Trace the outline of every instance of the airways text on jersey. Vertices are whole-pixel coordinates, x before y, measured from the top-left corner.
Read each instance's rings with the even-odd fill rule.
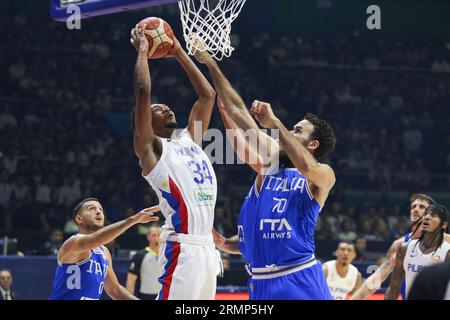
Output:
[[[262,234],[262,239],[290,239],[293,233],[293,229],[285,218],[280,219],[260,219],[260,227],[259,229]]]

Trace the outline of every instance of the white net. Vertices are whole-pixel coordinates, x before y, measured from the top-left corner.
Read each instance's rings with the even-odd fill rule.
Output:
[[[221,60],[224,56],[229,57],[234,49],[231,45],[230,35],[232,22],[237,18],[246,0],[179,0],[179,7],[181,12],[181,16],[184,38],[186,42],[188,52],[192,55],[195,50],[205,51],[206,50],[217,60]],[[200,38],[202,43],[206,48],[199,47],[196,38]]]

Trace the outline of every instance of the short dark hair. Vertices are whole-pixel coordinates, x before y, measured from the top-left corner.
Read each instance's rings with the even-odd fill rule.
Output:
[[[81,200],[74,208],[73,213],[73,218],[74,220],[77,214],[78,216],[79,211],[80,211],[85,203],[89,201],[94,201],[101,202],[98,199],[91,197]]]
[[[433,203],[435,204],[430,204],[425,210],[425,212],[430,212],[434,213],[438,215],[440,219],[442,224],[449,221],[448,211],[446,207],[437,203]]]
[[[429,205],[434,204],[437,202],[431,197],[425,194],[419,193],[415,193],[410,196],[410,203],[411,203],[418,199],[424,201],[428,202]]]
[[[307,113],[304,118],[306,120],[310,122],[313,126],[314,130],[310,138],[313,140],[319,140],[319,146],[314,152],[314,157],[318,160],[322,160],[332,152],[335,148],[337,140],[333,130],[329,123],[322,119],[311,113]]]

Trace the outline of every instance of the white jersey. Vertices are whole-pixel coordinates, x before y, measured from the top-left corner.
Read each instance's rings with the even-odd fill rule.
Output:
[[[336,267],[336,260],[332,260],[323,264],[326,266],[328,273],[326,280],[330,291],[335,300],[345,300],[346,296],[355,288],[358,276],[358,269],[354,266],[350,264],[347,274],[342,278],[338,273]]]
[[[423,254],[420,248],[419,239],[409,241],[403,265],[405,271],[406,293],[407,297],[414,281],[417,275],[425,268],[432,265],[445,262],[446,257],[447,253],[450,249],[450,243],[444,241],[442,245],[434,252],[431,252],[427,254]]]
[[[217,180],[211,162],[200,146],[193,141],[188,132],[184,129],[184,134],[174,139],[161,138],[162,146],[162,156],[150,173],[145,178],[155,191],[159,199],[161,211],[166,219],[161,236],[161,245],[158,263],[160,267],[160,276],[158,281],[163,285],[156,299],[163,300],[189,300],[193,299],[210,300],[215,298],[217,282],[216,276],[221,272],[221,259],[215,247],[211,231],[213,226],[214,218],[214,211],[217,194]]]
[[[197,235],[211,235],[214,219],[214,211],[217,194],[217,180],[211,162],[200,146],[193,141],[186,131],[182,136],[174,139],[161,138],[162,146],[162,156],[150,173],[144,177],[155,191],[159,199],[161,211],[166,220],[163,231]]]

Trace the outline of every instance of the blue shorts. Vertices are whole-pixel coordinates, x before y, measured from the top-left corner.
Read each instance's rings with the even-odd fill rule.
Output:
[[[308,268],[279,277],[268,279],[254,279],[250,278],[248,285],[249,299],[252,300],[334,300],[328,288],[325,277],[323,272],[321,263],[318,260],[316,264]]]

